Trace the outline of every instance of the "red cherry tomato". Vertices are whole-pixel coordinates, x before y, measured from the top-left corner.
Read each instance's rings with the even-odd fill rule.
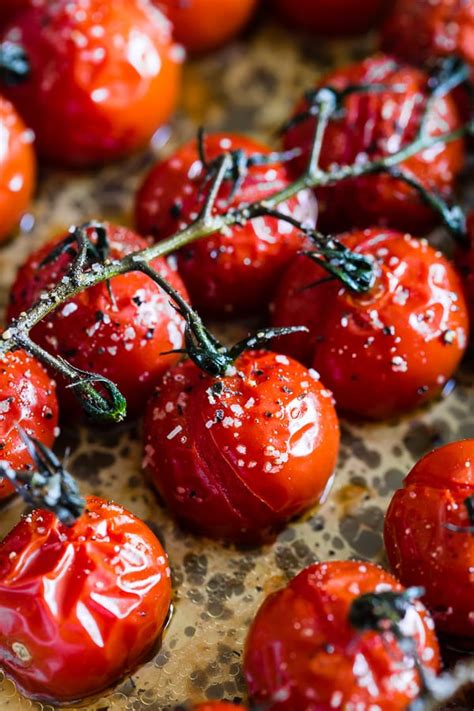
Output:
[[[164,372],[180,358],[178,354],[162,355],[167,351],[181,348],[183,344],[183,321],[169,302],[169,298],[145,275],[135,272],[116,277],[111,281],[112,299],[105,282],[79,294],[39,323],[32,331],[33,338],[50,352],[63,357],[78,368],[103,375],[116,383],[127,401],[129,413],[136,414],[141,412],[152,388]],[[72,260],[71,254],[64,254],[50,264],[40,265],[59,240],[54,239],[34,253],[20,269],[12,289],[9,317],[13,318],[37,301],[41,292],[59,281],[67,272]],[[106,225],[110,247],[110,258],[117,258],[146,247],[146,241],[124,227]],[[151,263],[182,295],[187,296],[180,278],[162,258]],[[61,383],[60,396],[69,409],[76,413],[74,394]]]
[[[153,0],[154,4],[171,20],[174,28],[174,37],[191,52],[195,53],[206,52],[226,43],[236,36],[251,18],[257,6],[257,0],[184,0]]]
[[[236,541],[259,541],[267,538],[277,528],[318,501],[327,488],[336,464],[339,442],[339,428],[330,393],[313,378],[314,373],[283,356],[264,351],[245,353],[236,360],[234,372],[219,379],[204,375],[190,360],[179,364],[167,373],[147,409],[144,426],[145,459],[144,466],[170,510],[189,527],[205,535]]]
[[[17,14],[1,33],[0,40],[10,39],[20,43],[26,51],[31,65],[30,79],[4,89],[35,133],[40,154],[53,162],[68,166],[89,166],[118,158],[146,143],[160,124],[168,119],[174,107],[179,83],[179,53],[171,40],[171,26],[161,13],[141,0],[127,0],[105,3],[101,0],[44,0],[33,7]]]
[[[337,281],[323,281],[327,276],[323,269],[303,256],[297,257],[289,268],[278,289],[273,307],[273,324],[280,326],[297,323],[308,326],[310,334],[297,334],[281,340],[279,348],[304,362],[311,363],[334,394],[338,408],[366,418],[383,419],[409,410],[438,393],[454,373],[466,348],[469,324],[466,306],[459,277],[445,257],[421,240],[399,233],[375,228],[342,236],[342,241],[357,252],[373,256],[378,265],[379,275],[373,288],[367,295],[358,295],[344,287]]]
[[[50,448],[57,434],[58,414],[55,383],[36,360],[23,351],[19,350],[0,357],[0,460],[5,460],[15,469],[24,469],[30,464],[31,460],[16,425],[23,427],[29,435],[34,437]],[[0,501],[13,493],[13,486],[0,476]]]
[[[452,443],[431,452],[417,463],[406,478],[403,489],[396,492],[392,500],[385,519],[385,544],[390,563],[395,573],[405,585],[422,585],[426,591],[424,601],[431,611],[438,629],[446,633],[474,639],[474,617],[472,609],[472,601],[474,593],[474,537],[469,528],[473,525],[464,502],[469,497],[474,495],[474,440],[465,440]],[[458,527],[466,532],[450,530],[448,526]]]
[[[470,237],[470,246],[467,250],[463,249],[459,249],[456,258],[456,262],[463,279],[464,289],[469,308],[470,317],[474,322],[474,212],[471,212],[468,217],[468,230]]]
[[[1,0],[0,9],[0,24],[5,22],[10,19],[17,13],[25,8],[30,6],[32,0]]]
[[[427,75],[420,70],[399,64],[390,57],[379,55],[333,72],[322,79],[321,86],[330,85],[339,89],[352,85],[375,83],[404,87],[404,91],[390,90],[381,92],[352,94],[345,101],[345,110],[341,117],[331,121],[324,137],[320,165],[327,170],[332,164],[351,165],[362,159],[374,160],[388,154],[394,153],[415,139],[427,105]],[[315,190],[320,206],[320,226],[323,230],[335,232],[356,227],[368,227],[379,224],[410,231],[414,234],[423,234],[432,227],[436,219],[433,212],[425,205],[413,188],[387,175],[370,175],[340,182],[332,186]],[[455,179],[463,164],[463,141],[459,140],[443,146],[438,145],[403,162],[401,166],[425,187],[447,196],[451,194]],[[459,113],[451,96],[435,98],[428,112],[426,128],[429,135],[435,136],[456,128],[460,125]],[[314,119],[308,119],[289,128],[285,136],[285,147],[290,148],[301,147],[304,154],[293,163],[296,170],[301,173],[306,166],[314,128]],[[306,105],[303,101],[296,109],[297,114],[305,110]]]
[[[170,573],[166,555],[158,540],[145,524],[120,506],[94,497],[87,497],[87,509],[71,528],[66,527],[50,512],[38,510],[23,518],[0,545],[0,658],[3,669],[26,694],[42,700],[63,702],[78,700],[104,689],[130,671],[152,651],[162,632],[169,611],[171,595]]]
[[[33,135],[26,127],[11,103],[0,96],[0,126],[1,130],[0,151],[0,242],[7,238],[16,226],[28,206],[35,187],[36,177],[36,166],[34,152],[32,147]]]
[[[364,709],[379,708],[385,711],[402,711],[420,691],[420,681],[412,659],[405,655],[393,634],[354,629],[349,622],[350,607],[358,596],[369,593],[404,590],[395,578],[373,564],[354,561],[319,563],[307,568],[289,583],[286,588],[269,596],[259,610],[247,637],[244,664],[244,671],[251,698],[269,711],[294,711],[301,708],[310,711],[330,711],[334,709]],[[404,632],[416,640],[418,654],[423,664],[433,672],[439,668],[439,652],[432,621],[421,604],[417,602],[410,606],[401,624]]]
[[[321,35],[341,36],[362,34],[378,23],[389,7],[391,0],[277,0],[273,3],[281,17],[292,26]]]
[[[235,314],[254,313],[265,305],[285,266],[303,245],[301,232],[281,221],[268,217],[258,217],[242,226],[237,226],[187,246],[178,253],[178,267],[197,309],[216,316],[223,316],[231,312]],[[196,217],[206,191],[202,189],[204,176],[195,140],[185,145],[168,159],[159,163],[152,169],[138,193],[136,203],[136,223],[139,232],[163,239],[173,234]],[[229,180],[222,186],[216,210],[223,212],[242,203],[260,200],[289,184],[290,180],[286,167],[280,163],[269,165],[252,166],[236,195],[230,200],[232,184]],[[249,156],[254,154],[269,155],[269,148],[243,136],[216,134],[206,138],[206,157],[209,162],[228,150],[242,150]],[[314,224],[316,217],[316,205],[309,191],[304,191],[284,204],[282,208],[299,220]]]

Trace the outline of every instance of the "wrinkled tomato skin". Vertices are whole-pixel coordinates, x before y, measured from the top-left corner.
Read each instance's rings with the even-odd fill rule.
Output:
[[[369,709],[374,702],[385,711],[402,711],[419,692],[419,679],[411,660],[405,659],[396,639],[388,634],[383,637],[374,631],[361,632],[352,628],[347,620],[351,603],[360,595],[381,590],[402,591],[402,587],[394,577],[373,564],[354,561],[333,561],[328,563],[318,563],[305,569],[283,589],[267,597],[253,621],[245,645],[244,672],[251,699],[270,711],[327,711],[354,708]],[[439,652],[432,621],[421,603],[416,602],[404,620],[405,632],[416,638],[419,657],[426,668],[434,672],[439,668]]]
[[[183,45],[191,53],[203,53],[214,49],[228,42],[238,34],[249,21],[257,7],[257,0],[213,0],[188,0],[184,2],[180,0],[153,0],[154,4],[169,18],[173,26],[174,38]]]
[[[178,252],[178,267],[196,309],[212,316],[243,315],[262,310],[266,305],[274,287],[287,263],[304,244],[301,232],[284,222],[267,217],[258,217],[241,226],[236,226],[189,245]],[[138,231],[159,240],[174,234],[195,218],[201,207],[207,189],[202,190],[204,176],[195,141],[185,145],[169,158],[157,164],[148,175],[137,195],[135,217]],[[242,187],[230,202],[231,185],[228,181],[222,188],[216,205],[217,211],[223,213],[230,207],[237,207],[242,203],[260,200],[287,186],[291,180],[286,167],[282,163],[251,167]],[[229,150],[243,150],[248,155],[270,153],[267,147],[246,137],[235,135],[214,134],[207,137],[205,146],[208,160],[212,160]],[[279,207],[298,219],[314,226],[316,219],[316,205],[310,191],[304,191]]]
[[[278,326],[301,323],[309,328],[309,334],[298,334],[278,341],[280,350],[314,367],[320,374],[322,381],[333,391],[337,407],[351,414],[370,419],[385,419],[408,411],[437,395],[455,372],[464,353],[468,338],[469,320],[460,278],[446,258],[423,241],[401,233],[375,229],[344,235],[340,238],[347,246],[376,260],[379,275],[373,288],[368,294],[359,296],[342,286],[339,281],[316,283],[327,276],[324,270],[305,257],[299,255],[290,266],[279,287],[273,305],[273,325]]]
[[[324,136],[320,162],[321,168],[327,170],[332,164],[351,165],[362,159],[371,161],[396,152],[416,138],[426,106],[428,76],[422,70],[398,64],[395,59],[381,54],[333,72],[324,77],[320,84],[342,89],[350,85],[373,83],[405,86],[404,92],[389,90],[381,92],[352,94],[345,102],[345,111],[341,117],[331,121]],[[408,231],[413,234],[423,235],[437,223],[434,212],[424,204],[414,189],[388,175],[367,175],[315,190],[320,209],[319,226],[323,231],[333,232],[381,225]],[[456,178],[462,167],[464,156],[464,143],[461,139],[442,146],[438,145],[403,162],[400,166],[425,186],[447,197],[451,195]],[[429,135],[435,136],[460,127],[460,117],[453,99],[449,95],[435,100],[428,114],[426,128]],[[286,148],[302,148],[302,156],[294,161],[294,171],[299,174],[306,168],[314,128],[314,119],[310,119],[287,129],[284,140]],[[296,109],[296,115],[306,109],[304,101]]]
[[[28,130],[12,104],[7,100],[0,96],[0,123],[1,131],[0,154],[0,243],[8,237],[18,224],[29,204],[36,185],[36,163],[32,145],[33,137],[32,132]]]
[[[63,526],[53,514],[38,510],[23,518],[0,545],[0,657],[3,669],[28,696],[47,701],[62,702],[79,700],[102,690],[131,670],[151,652],[163,630],[170,606],[171,596],[170,573],[166,554],[151,530],[141,521],[120,506],[95,497],[88,497],[86,510],[71,528]]]
[[[452,531],[446,528],[447,524],[468,529],[471,524],[464,502],[467,497],[474,495],[474,439],[455,442],[430,452],[415,465],[405,480],[404,487],[394,494],[386,516],[384,535],[387,553],[392,569],[405,586],[420,585],[425,588],[424,602],[431,611],[438,630],[446,634],[466,638],[472,650],[474,637],[474,620],[472,602],[474,591],[474,538],[469,530],[465,532]]]
[[[256,542],[269,539],[286,521],[319,501],[327,489],[335,468],[339,444],[339,428],[330,393],[303,366],[286,358],[266,351],[244,353],[235,363],[236,372],[219,379],[205,375],[190,361],[179,364],[167,373],[148,406],[144,426],[144,467],[166,504],[175,516],[188,527],[210,537],[240,542]]]
[[[58,408],[55,383],[48,375],[41,365],[24,351],[19,350],[0,356],[0,460],[6,461],[16,470],[27,468],[30,464],[31,460],[16,426],[19,425],[25,429],[29,435],[36,438],[48,447],[52,446],[57,433],[58,417]],[[13,493],[13,486],[0,476],[0,501]]]
[[[467,221],[470,244],[466,249],[459,248],[456,255],[456,264],[462,277],[465,295],[468,304],[471,321],[474,320],[474,211],[468,215]]]
[[[295,27],[323,36],[334,36],[338,37],[361,34],[366,32],[379,22],[391,4],[391,0],[277,0],[268,4],[276,9],[284,21]]]
[[[180,54],[172,43],[170,23],[157,10],[141,0],[105,3],[100,0],[45,0],[33,7],[15,15],[0,34],[0,40],[15,40],[23,45],[29,58],[31,70],[29,79],[15,86],[6,87],[5,91],[36,135],[36,147],[43,158],[60,165],[74,167],[94,166],[123,156],[145,144],[160,125],[168,119],[174,108],[180,81]]]
[[[116,383],[127,401],[127,412],[132,415],[141,413],[154,386],[164,372],[180,358],[179,354],[163,355],[166,351],[182,348],[184,323],[162,290],[147,277],[138,271],[112,278],[111,286],[115,303],[111,298],[106,284],[102,283],[79,294],[39,323],[32,331],[34,339],[51,353],[64,358],[78,368],[104,376]],[[11,291],[9,317],[13,318],[37,301],[41,292],[55,284],[67,273],[73,256],[65,254],[50,264],[39,266],[58,241],[57,237],[35,252],[20,269]],[[111,246],[110,257],[117,259],[147,246],[146,241],[126,228],[105,224]],[[180,278],[164,259],[157,259],[151,263],[183,296],[187,296]],[[65,412],[77,413],[77,405],[73,394],[60,379],[59,394]]]

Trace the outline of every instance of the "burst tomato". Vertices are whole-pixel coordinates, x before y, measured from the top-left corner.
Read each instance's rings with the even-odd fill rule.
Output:
[[[167,368],[176,363],[180,356],[176,354],[162,355],[167,351],[181,348],[183,344],[183,321],[169,302],[169,298],[144,274],[133,272],[111,279],[112,296],[105,283],[82,292],[43,320],[32,331],[33,338],[51,353],[63,357],[78,368],[99,374],[115,382],[127,400],[129,413],[136,414],[142,410],[152,388]],[[69,253],[64,253],[51,263],[40,266],[59,240],[55,239],[35,252],[20,269],[12,289],[9,316],[13,318],[33,304],[44,290],[58,282],[68,272],[73,256]],[[112,259],[146,247],[146,241],[124,227],[105,225]],[[186,296],[181,280],[164,259],[157,259],[151,264],[173,287]],[[73,393],[61,383],[60,395],[67,408],[75,412]]]
[[[466,498],[474,496],[474,440],[465,440],[452,443],[431,452],[415,465],[406,479],[403,488],[395,493],[386,516],[384,536],[388,558],[395,573],[405,585],[422,585],[425,589],[424,601],[431,611],[438,630],[454,635],[474,639],[474,618],[472,604],[474,589],[474,540],[472,528],[474,523],[465,504]]]
[[[364,295],[357,295],[336,281],[327,281],[325,271],[302,255],[291,264],[278,289],[273,307],[273,324],[281,326],[297,323],[308,326],[310,334],[297,334],[281,340],[280,349],[305,362],[311,363],[334,394],[338,407],[350,413],[373,419],[386,418],[409,410],[438,393],[454,373],[466,348],[469,327],[467,309],[459,277],[445,257],[426,243],[403,234],[376,228],[343,236],[342,241],[357,252],[372,256],[376,260],[378,276],[372,290]]]
[[[202,534],[234,541],[259,541],[265,539],[289,519],[307,509],[322,497],[330,481],[336,464],[339,441],[339,428],[330,393],[314,377],[314,373],[284,356],[265,351],[245,352],[238,358],[231,373],[219,379],[203,374],[190,360],[180,364],[167,373],[147,409],[144,427],[145,456],[144,466],[165,502],[180,521]]]
[[[324,36],[341,36],[361,34],[367,31],[380,20],[389,6],[392,0],[278,0],[271,4],[276,6],[276,10],[286,22],[293,26]]]
[[[250,630],[246,643],[244,670],[251,698],[269,711],[294,711],[301,708],[310,711],[329,711],[333,709],[361,709],[382,708],[386,711],[402,711],[420,691],[420,681],[412,656],[403,651],[394,633],[355,629],[350,622],[350,607],[360,595],[392,591],[399,592],[403,590],[396,579],[375,565],[353,561],[334,562],[311,565],[290,582],[286,588],[269,596],[259,610]],[[436,671],[439,666],[439,653],[432,622],[421,604],[417,602],[409,605],[400,627],[405,635],[413,638],[421,662],[430,670]]]
[[[17,85],[4,89],[35,133],[40,154],[53,162],[69,166],[90,166],[117,158],[145,144],[159,125],[168,119],[174,107],[179,81],[179,54],[171,39],[171,26],[160,12],[140,0],[127,0],[105,3],[100,0],[42,0],[33,7],[18,14],[3,29],[0,40],[10,39],[20,43],[26,51],[31,67],[30,78]]]
[[[420,70],[399,64],[390,57],[379,55],[333,72],[321,80],[321,86],[328,85],[341,90],[350,85],[377,83],[387,85],[387,91],[353,93],[344,101],[345,111],[329,123],[323,142],[320,164],[324,170],[334,164],[351,165],[360,160],[375,160],[385,155],[395,153],[415,139],[427,107],[428,76]],[[381,224],[419,234],[425,233],[435,222],[434,213],[427,207],[414,189],[390,176],[379,174],[345,180],[334,185],[316,190],[320,208],[320,228],[330,232]],[[439,144],[403,162],[400,166],[427,188],[449,197],[463,162],[463,140],[458,140],[445,145]],[[426,130],[429,135],[435,136],[460,126],[460,118],[452,96],[436,97],[428,111]],[[303,155],[293,163],[298,173],[306,168],[314,127],[314,119],[310,118],[289,128],[285,136],[285,147],[290,148],[301,147]],[[304,101],[297,107],[296,114],[303,112],[308,106]]]
[[[254,313],[265,305],[286,264],[302,246],[303,240],[300,231],[282,221],[269,217],[258,217],[241,226],[236,226],[190,245],[178,252],[178,267],[197,309],[215,315]],[[157,164],[148,175],[137,196],[136,205],[136,224],[141,234],[150,234],[160,240],[173,234],[196,217],[206,191],[203,187],[204,172],[195,141],[184,146],[168,159]],[[286,167],[280,163],[249,167],[247,176],[235,195],[231,198],[232,184],[229,180],[223,185],[217,204],[217,211],[223,212],[232,207],[262,199],[287,186],[290,181]],[[268,148],[243,136],[217,134],[208,136],[205,143],[207,160],[211,161],[226,151],[243,151],[247,157],[257,154],[265,156],[270,153]],[[314,225],[316,217],[316,205],[309,191],[304,191],[278,208],[285,210],[298,219]]]
[[[50,512],[37,510],[22,519],[0,545],[0,658],[3,669],[25,693],[43,700],[64,702],[77,700],[102,690],[131,670],[150,653],[160,637],[169,611],[171,594],[170,574],[166,554],[151,530],[141,521],[120,506],[94,497],[87,497],[85,511],[72,527],[66,527]]]

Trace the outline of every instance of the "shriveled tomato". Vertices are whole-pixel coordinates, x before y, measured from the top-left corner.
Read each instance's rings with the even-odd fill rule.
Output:
[[[465,440],[452,443],[431,452],[419,461],[413,468],[406,479],[403,488],[395,493],[386,516],[384,534],[388,558],[395,573],[405,585],[422,585],[425,589],[424,601],[433,615],[438,630],[465,638],[470,638],[470,646],[474,637],[474,617],[472,603],[474,592],[474,519],[470,516],[469,497],[474,497],[474,440]]]
[[[5,460],[15,469],[27,468],[31,460],[17,428],[17,424],[24,428],[29,434],[48,446],[52,445],[57,434],[58,412],[55,383],[37,361],[22,350],[0,355],[0,460]],[[0,476],[0,500],[10,495],[13,491],[11,484]]]
[[[35,188],[36,176],[36,165],[32,143],[34,139],[33,133],[27,129],[11,103],[0,96],[0,242],[9,236],[19,222],[29,203]]]
[[[95,497],[88,497],[86,510],[71,528],[63,525],[53,513],[37,509],[23,519],[0,544],[0,661],[3,669],[26,694],[42,700],[63,702],[78,700],[102,690],[131,670],[151,653],[161,634],[169,611],[171,594],[170,573],[166,554],[156,537],[144,523],[120,506]]]
[[[247,637],[244,664],[244,670],[250,695],[254,701],[270,711],[294,711],[301,708],[310,711],[329,711],[333,709],[366,709],[379,708],[385,711],[403,711],[421,690],[420,678],[414,663],[414,654],[410,654],[390,628],[389,621],[379,618],[386,631],[372,629],[368,618],[366,628],[362,619],[359,627],[353,626],[357,602],[376,618],[377,597],[390,607],[390,592],[401,593],[403,589],[396,579],[375,565],[353,561],[334,561],[310,566],[292,580],[286,588],[269,596],[259,610]],[[404,636],[410,638],[421,663],[429,670],[436,671],[439,666],[439,652],[432,621],[419,601],[407,605],[398,626]]]
[[[391,0],[277,0],[270,4],[271,7],[275,6],[282,18],[292,26],[324,36],[337,36],[356,35],[366,32],[372,27],[379,22],[391,4]]]
[[[428,75],[422,71],[399,63],[391,57],[378,55],[330,73],[321,80],[320,86],[329,85],[341,91],[351,85],[372,84],[387,85],[387,91],[376,90],[350,94],[344,101],[345,110],[338,117],[331,120],[324,137],[320,162],[321,168],[327,169],[332,165],[351,165],[360,161],[371,161],[397,152],[416,138],[424,113],[428,111],[425,125],[428,136],[437,136],[460,126],[460,118],[452,96],[437,97],[427,108],[428,86]],[[436,221],[434,214],[422,201],[415,189],[389,175],[377,174],[350,179],[316,190],[320,209],[320,226],[323,230],[335,232],[356,227],[368,227],[378,224],[409,231],[413,234],[424,234]],[[439,144],[404,161],[400,166],[425,187],[446,196],[451,194],[455,180],[463,164],[463,140],[458,140],[445,145]],[[312,117],[290,127],[285,134],[285,147],[290,148],[300,147],[303,151],[302,156],[294,161],[295,170],[301,173],[306,165],[315,125]],[[308,106],[305,101],[297,106],[296,115],[304,112]]]
[[[31,70],[29,78],[21,83],[4,89],[36,134],[38,150],[44,158],[65,166],[91,166],[120,157],[146,143],[160,124],[168,119],[174,107],[178,89],[180,73],[180,53],[171,41],[171,26],[161,13],[146,2],[131,0],[105,3],[100,0],[41,0],[17,15],[0,32],[0,40],[13,40],[23,46],[29,59]]]
[[[248,351],[239,357],[230,373],[218,379],[204,374],[190,361],[181,363],[167,373],[148,406],[144,426],[144,467],[167,505],[181,522],[202,534],[234,541],[259,541],[265,539],[288,520],[316,503],[324,494],[335,468],[339,442],[339,428],[330,393],[314,378],[315,374],[287,357],[264,351]]]
[[[303,239],[300,231],[280,220],[264,216],[198,241],[182,249],[178,254],[178,267],[196,308],[212,315],[255,313],[265,305],[286,264],[302,246]],[[138,193],[136,201],[136,226],[141,233],[150,234],[160,240],[173,234],[196,217],[206,193],[204,184],[205,172],[194,141],[185,145],[169,158],[159,163],[152,169]],[[275,163],[249,166],[244,181],[233,196],[234,183],[229,179],[223,185],[216,205],[217,211],[222,213],[231,207],[262,199],[287,186],[290,181],[287,169],[282,163]],[[205,139],[206,158],[210,162],[221,154],[230,151],[242,151],[245,157],[270,155],[269,148],[248,138],[236,135],[214,134]],[[316,217],[316,205],[309,191],[304,191],[279,207],[300,220],[314,225]]]
[[[257,0],[153,0],[154,4],[163,11],[172,22],[174,30],[174,37],[187,48],[190,52],[197,53],[208,51],[226,43],[238,34],[250,19],[257,6]]]
[[[462,276],[466,299],[468,303],[471,320],[474,320],[474,212],[470,212],[467,222],[470,239],[470,245],[468,249],[459,249],[456,255],[456,263]]]
[[[378,275],[374,286],[367,294],[357,295],[335,280],[327,281],[327,274],[306,257],[298,256],[291,265],[278,288],[273,308],[273,325],[282,326],[297,323],[308,326],[310,333],[293,335],[282,340],[278,347],[312,366],[321,374],[322,381],[333,391],[338,407],[350,413],[373,419],[386,418],[409,410],[439,393],[456,369],[466,348],[469,326],[467,310],[459,277],[447,259],[425,242],[401,233],[375,228],[342,236],[341,241],[347,246],[362,254],[371,255],[376,262]]]
[[[102,375],[116,383],[127,401],[129,414],[137,414],[143,410],[151,389],[168,367],[176,363],[180,356],[176,354],[164,355],[164,352],[181,348],[183,344],[183,321],[172,306],[164,292],[143,273],[133,272],[113,278],[109,287],[103,283],[79,294],[39,323],[32,331],[33,338],[49,352],[63,357],[77,368]],[[67,273],[74,255],[68,250],[49,263],[41,265],[61,239],[56,238],[35,252],[20,269],[12,289],[9,316],[13,318],[33,304],[44,290],[58,282]],[[126,228],[105,224],[110,258],[118,258],[145,247],[147,242]],[[165,260],[157,259],[151,264],[173,287],[186,296],[181,280]],[[73,393],[60,382],[60,396],[66,408],[76,412]],[[90,237],[94,241],[94,228],[89,228]]]

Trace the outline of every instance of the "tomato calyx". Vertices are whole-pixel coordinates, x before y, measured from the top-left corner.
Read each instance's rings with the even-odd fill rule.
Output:
[[[26,53],[23,47],[15,42],[5,41],[0,44],[0,82],[6,86],[12,86],[17,85],[28,79],[30,72],[30,64]]]
[[[470,522],[470,526],[459,526],[454,524],[448,523],[444,524],[444,527],[448,530],[452,532],[461,533],[469,533],[474,535],[474,495],[467,497],[463,502],[466,509],[468,518]]]

